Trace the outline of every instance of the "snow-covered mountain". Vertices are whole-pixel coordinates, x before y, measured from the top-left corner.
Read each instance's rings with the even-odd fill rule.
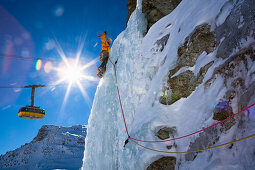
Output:
[[[113,64],[108,62],[106,72],[97,89],[89,121],[85,147],[83,168],[89,170],[144,170],[163,169],[200,170],[255,170],[255,138],[250,138],[243,141],[202,152],[196,152],[187,154],[155,152],[139,146],[130,140],[124,148],[124,143],[128,137],[123,119],[117,91],[118,87],[129,134],[132,138],[156,141],[184,136],[214,124],[240,111],[255,102],[255,0],[156,0],[138,0],[136,9],[129,18],[127,27],[115,40],[111,49],[110,58],[113,63],[118,59],[116,66],[118,83],[115,82],[115,74]],[[243,138],[255,133],[255,109],[253,107],[243,113],[225,122],[207,130],[178,140],[157,143],[137,142],[145,147],[166,152],[181,152],[202,149]],[[164,16],[165,7],[169,7],[169,3],[174,3],[168,15]],[[163,10],[153,7],[154,2],[157,6]],[[128,9],[134,9],[131,3]],[[146,5],[150,8],[143,9]]]
[[[86,126],[78,125],[70,127],[66,127],[50,125],[44,125],[39,131],[37,136],[29,143],[27,143],[19,148],[12,151],[10,151],[5,154],[0,156],[0,169],[48,169],[79,169],[82,165],[82,161],[84,149],[84,144],[86,133]]]

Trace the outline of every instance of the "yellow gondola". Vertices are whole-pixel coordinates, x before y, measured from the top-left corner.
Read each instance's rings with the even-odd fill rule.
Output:
[[[40,107],[35,107],[27,106],[25,107],[21,107],[19,110],[18,116],[21,118],[32,119],[39,120],[45,117],[45,111],[44,109],[40,109]]]
[[[44,87],[44,85],[28,85],[30,86],[25,86],[25,88],[32,88],[31,99],[31,106],[22,107],[19,109],[18,116],[21,118],[30,119],[39,120],[45,117],[45,111],[44,109],[40,109],[40,107],[35,107],[34,104],[34,98],[35,88],[40,87]]]

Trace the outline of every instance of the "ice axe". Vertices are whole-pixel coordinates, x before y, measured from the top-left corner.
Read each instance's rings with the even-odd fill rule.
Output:
[[[108,32],[104,31],[105,34],[108,34],[106,33]],[[102,36],[97,36],[100,37]]]

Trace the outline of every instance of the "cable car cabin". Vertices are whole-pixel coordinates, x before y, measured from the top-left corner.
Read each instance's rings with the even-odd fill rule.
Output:
[[[19,110],[18,116],[21,118],[31,119],[38,120],[39,120],[45,117],[45,111],[44,109],[40,109],[40,107],[37,107],[28,106],[24,107],[21,107]]]

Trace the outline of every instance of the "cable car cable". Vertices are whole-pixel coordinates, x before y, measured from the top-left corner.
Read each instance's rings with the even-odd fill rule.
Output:
[[[30,88],[34,85],[28,85],[26,86],[0,86],[0,88]],[[55,85],[53,84],[50,84],[46,85],[39,85],[37,86],[44,87],[54,87],[63,85],[64,84],[59,84]]]
[[[2,58],[6,58],[4,57],[9,58],[11,58],[9,59],[14,58],[22,60],[34,60],[32,61],[42,60],[51,61],[49,60],[53,61],[57,61],[56,60],[55,58],[44,58],[38,57],[36,58],[28,56],[27,57],[18,55],[12,55],[0,53],[0,57]]]

